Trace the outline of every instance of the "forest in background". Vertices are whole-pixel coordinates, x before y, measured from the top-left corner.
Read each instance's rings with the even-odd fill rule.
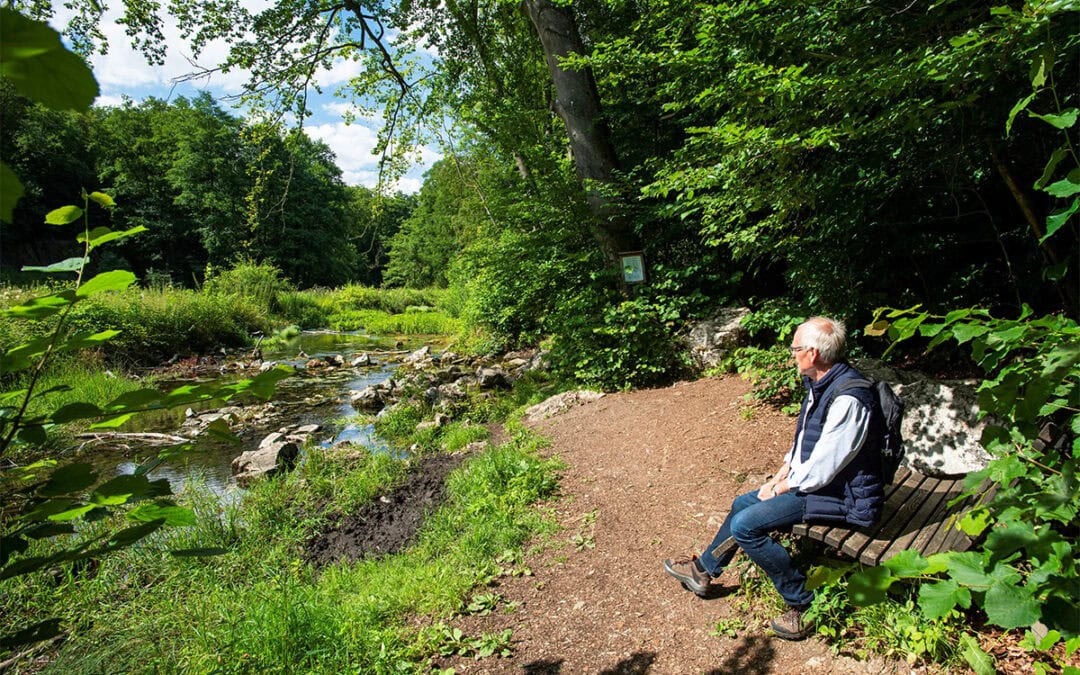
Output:
[[[784,314],[836,313],[862,326],[877,306],[919,306],[934,312],[979,305],[1002,317],[1016,317],[1026,304],[1038,312],[1076,314],[1078,305],[1076,192],[1080,177],[1074,141],[1078,73],[1075,3],[874,2],[696,4],[691,2],[583,2],[545,9],[565,16],[580,38],[579,48],[550,69],[551,47],[536,39],[539,18],[505,3],[402,3],[378,18],[390,25],[409,26],[408,39],[437,48],[440,56],[421,84],[402,84],[385,60],[369,64],[368,86],[396,111],[399,146],[422,137],[421,124],[453,119],[454,141],[416,196],[384,196],[344,184],[329,150],[301,133],[243,121],[210,99],[143,102],[82,113],[47,111],[3,88],[0,151],[28,186],[11,225],[3,225],[5,269],[36,263],[51,246],[38,223],[78,185],[111,193],[118,205],[107,217],[118,230],[145,223],[151,230],[114,248],[98,264],[132,269],[144,280],[199,285],[206,273],[245,260],[274,265],[299,287],[340,285],[449,286],[469,324],[483,329],[504,349],[558,335],[575,350],[611,348],[611,337],[637,332],[641,343],[624,356],[650,361],[630,382],[641,385],[670,367],[669,337],[687,322],[726,304],[739,303]],[[592,147],[568,146],[567,97],[553,73],[584,75],[595,96]],[[649,283],[621,290],[610,256],[613,244],[644,250]],[[285,3],[270,12],[255,30],[286,31]],[[604,150],[605,171],[583,171],[584,152]],[[278,59],[299,68],[307,57],[285,52]],[[324,12],[303,20],[331,23]],[[95,46],[92,33],[76,45]]]

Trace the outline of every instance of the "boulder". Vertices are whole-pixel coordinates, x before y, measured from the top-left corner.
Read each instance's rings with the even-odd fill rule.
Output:
[[[264,438],[256,450],[246,451],[232,461],[232,470],[240,487],[246,487],[259,477],[273,475],[280,471],[289,471],[294,467],[299,456],[299,445],[280,432],[275,432]]]
[[[524,415],[524,423],[534,423],[563,412],[575,406],[582,405],[602,398],[605,393],[587,390],[577,390],[564,392],[553,396],[542,402],[526,409]]]
[[[350,364],[353,367],[364,367],[372,365],[372,361],[370,355],[366,353],[360,355],[353,358]]]
[[[479,389],[509,388],[511,385],[510,378],[507,372],[501,368],[495,367],[480,367],[476,372],[476,377]]]
[[[894,389],[905,402],[905,412],[902,429],[905,445],[905,465],[919,472],[936,477],[959,475],[985,468],[991,458],[979,442],[988,420],[980,420],[975,387],[966,383],[952,382],[937,382],[926,378],[901,385],[894,385]]]
[[[688,346],[693,363],[701,370],[718,366],[728,352],[738,347],[748,345],[749,333],[741,324],[742,319],[750,314],[749,308],[722,308],[714,317],[692,324],[685,340]]]
[[[429,346],[425,345],[406,356],[403,360],[403,363],[412,364],[426,360],[430,360],[431,354],[431,350]]]
[[[386,403],[383,392],[379,389],[373,386],[369,386],[360,391],[352,391],[350,394],[350,401],[353,407],[359,410],[374,412],[380,411],[384,407]]]
[[[335,354],[333,355],[329,355],[325,357],[327,364],[332,367],[341,367],[345,365],[345,360],[343,356],[339,354]]]

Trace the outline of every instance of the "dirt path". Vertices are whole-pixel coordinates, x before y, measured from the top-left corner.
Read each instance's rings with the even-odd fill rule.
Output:
[[[534,571],[532,577],[503,577],[491,592],[502,594],[504,601],[520,603],[513,612],[464,617],[454,623],[470,636],[513,628],[513,654],[510,658],[444,661],[461,673],[853,673],[910,672],[880,661],[865,663],[834,654],[817,638],[792,644],[770,636],[763,621],[743,608],[738,595],[702,600],[684,590],[662,570],[662,559],[700,550],[711,539],[735,495],[759,485],[776,466],[793,433],[793,420],[778,413],[758,409],[749,417],[739,412],[748,384],[735,377],[701,379],[664,388],[611,395],[539,423],[536,428],[553,442],[546,452],[561,457],[568,465],[562,480],[562,497],[553,505],[564,530],[557,535],[561,545],[524,561]],[[744,624],[737,639],[710,634],[721,619]],[[739,581],[731,570],[720,581],[733,589]]]

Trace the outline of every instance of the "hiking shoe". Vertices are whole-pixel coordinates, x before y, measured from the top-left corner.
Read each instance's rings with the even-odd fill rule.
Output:
[[[676,560],[664,560],[664,568],[667,573],[680,581],[683,587],[701,597],[708,596],[712,576],[702,568],[696,555],[689,558],[684,558]]]
[[[771,625],[772,631],[779,637],[786,640],[802,640],[809,636],[812,631],[812,627],[809,622],[805,619],[805,609],[801,609],[790,607],[787,612],[772,620]]]

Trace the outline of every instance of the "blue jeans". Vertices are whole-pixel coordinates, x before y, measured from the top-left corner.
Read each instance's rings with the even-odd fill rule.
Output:
[[[806,500],[805,496],[790,492],[765,500],[758,499],[756,490],[741,495],[733,501],[732,508],[709,547],[699,557],[702,567],[713,576],[718,576],[737,551],[734,547],[717,557],[713,556],[713,550],[730,538],[766,573],[788,606],[803,607],[810,604],[815,595],[805,588],[806,576],[795,567],[787,550],[770,536],[770,532],[791,527],[804,521]]]

